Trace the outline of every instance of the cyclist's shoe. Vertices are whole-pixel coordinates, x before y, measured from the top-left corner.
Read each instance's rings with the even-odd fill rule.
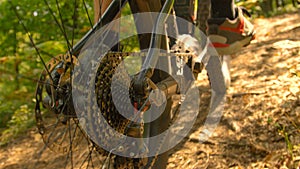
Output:
[[[219,55],[228,55],[233,54],[237,52],[243,47],[249,45],[251,40],[255,39],[255,35],[254,26],[245,18],[243,14],[250,16],[249,12],[242,8],[236,7],[237,13],[237,17],[233,20],[231,20],[227,18],[212,18],[208,20],[208,26],[209,24],[208,33],[210,40],[217,51]]]

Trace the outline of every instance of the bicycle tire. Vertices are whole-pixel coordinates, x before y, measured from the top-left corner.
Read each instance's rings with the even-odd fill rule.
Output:
[[[44,107],[50,111],[55,112],[55,110],[48,107],[52,106],[44,102],[53,102],[54,98],[46,98],[43,93],[47,93],[51,97],[51,95],[60,95],[55,91],[60,89],[58,88],[64,88],[61,86],[61,77],[65,72],[57,76],[53,82],[53,74],[57,74],[60,70],[62,68],[58,66],[63,63],[65,71],[68,69],[71,69],[74,64],[70,62],[66,63],[61,57],[58,58],[52,59],[55,64],[56,65],[52,65],[51,61],[47,64],[51,69],[46,68],[42,74],[40,83],[38,83],[37,92],[36,116],[38,123],[38,127],[42,135],[46,137],[44,140],[47,146],[53,149],[54,142],[50,144],[48,140],[52,138],[52,134],[45,136],[44,131],[45,128],[43,122],[48,121],[43,118],[44,113],[41,113],[45,110],[40,110]],[[53,118],[61,124],[69,124],[73,117],[77,122],[77,127],[83,130],[81,126],[78,125],[78,123],[81,119],[76,118],[73,114],[71,118],[67,117],[62,120],[66,120],[63,123],[57,116]],[[116,161],[119,161],[119,164],[114,164],[114,166],[118,168],[122,168],[121,165],[126,165],[131,159],[126,159],[119,157],[115,157]],[[70,149],[65,148],[61,147],[57,148],[57,150],[62,148],[66,152],[69,154],[73,154],[72,144],[70,139],[70,143],[65,145],[71,147]],[[99,153],[103,151],[99,151],[100,148],[93,144],[93,141],[88,141],[92,146],[92,151],[96,150]],[[68,107],[68,106],[72,107],[72,102],[69,101],[65,102],[63,101],[62,105],[59,105],[63,107]],[[72,162],[72,158],[66,157],[71,161],[70,164],[71,168],[76,168],[75,162]],[[105,63],[103,69],[114,69]],[[56,114],[63,115],[63,110],[57,110]],[[84,133],[82,133],[82,139],[87,139],[87,135]],[[158,122],[155,127],[155,129],[160,128],[158,124],[162,122]],[[48,132],[53,132],[53,131],[57,134],[60,132],[52,130]],[[72,113],[74,113],[74,110],[66,110]],[[62,57],[69,57],[69,55],[65,55]],[[108,95],[108,93],[104,93],[104,95]],[[63,99],[59,99],[56,101],[60,101]],[[108,155],[107,151],[104,155]],[[159,78],[155,79],[159,81]],[[89,165],[87,163],[87,168]],[[71,71],[73,70],[68,70]],[[62,95],[64,94],[59,94]],[[88,158],[90,157],[85,157]]]

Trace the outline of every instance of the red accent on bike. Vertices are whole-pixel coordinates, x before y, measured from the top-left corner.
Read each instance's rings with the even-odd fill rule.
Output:
[[[138,103],[136,102],[134,102],[134,113],[136,114],[138,111]]]
[[[196,21],[196,17],[195,16],[191,16],[191,19],[192,21]]]

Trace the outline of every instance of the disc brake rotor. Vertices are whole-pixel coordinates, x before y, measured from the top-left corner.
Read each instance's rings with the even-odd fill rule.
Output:
[[[71,87],[70,78],[71,72],[73,65],[77,63],[77,59],[73,56],[67,55],[60,55],[53,58],[46,64],[46,68],[41,73],[37,86],[35,96],[36,94],[36,104],[35,111],[36,121],[39,132],[42,136],[44,143],[52,150],[56,152],[67,152],[71,149],[73,150],[83,137],[83,134],[79,128],[79,123],[76,117],[73,106],[71,92]]]

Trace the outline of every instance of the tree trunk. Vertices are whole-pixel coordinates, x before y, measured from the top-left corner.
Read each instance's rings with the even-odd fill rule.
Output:
[[[13,41],[15,42],[14,45],[13,53],[15,54],[15,61],[14,65],[15,77],[15,83],[16,85],[15,90],[19,90],[20,89],[19,78],[19,66],[21,62],[17,53],[18,44],[16,32],[18,31],[14,30],[13,37]],[[16,29],[16,26],[15,27]]]
[[[273,0],[263,0],[260,4],[261,7],[264,14],[267,15],[271,12],[273,11]]]

